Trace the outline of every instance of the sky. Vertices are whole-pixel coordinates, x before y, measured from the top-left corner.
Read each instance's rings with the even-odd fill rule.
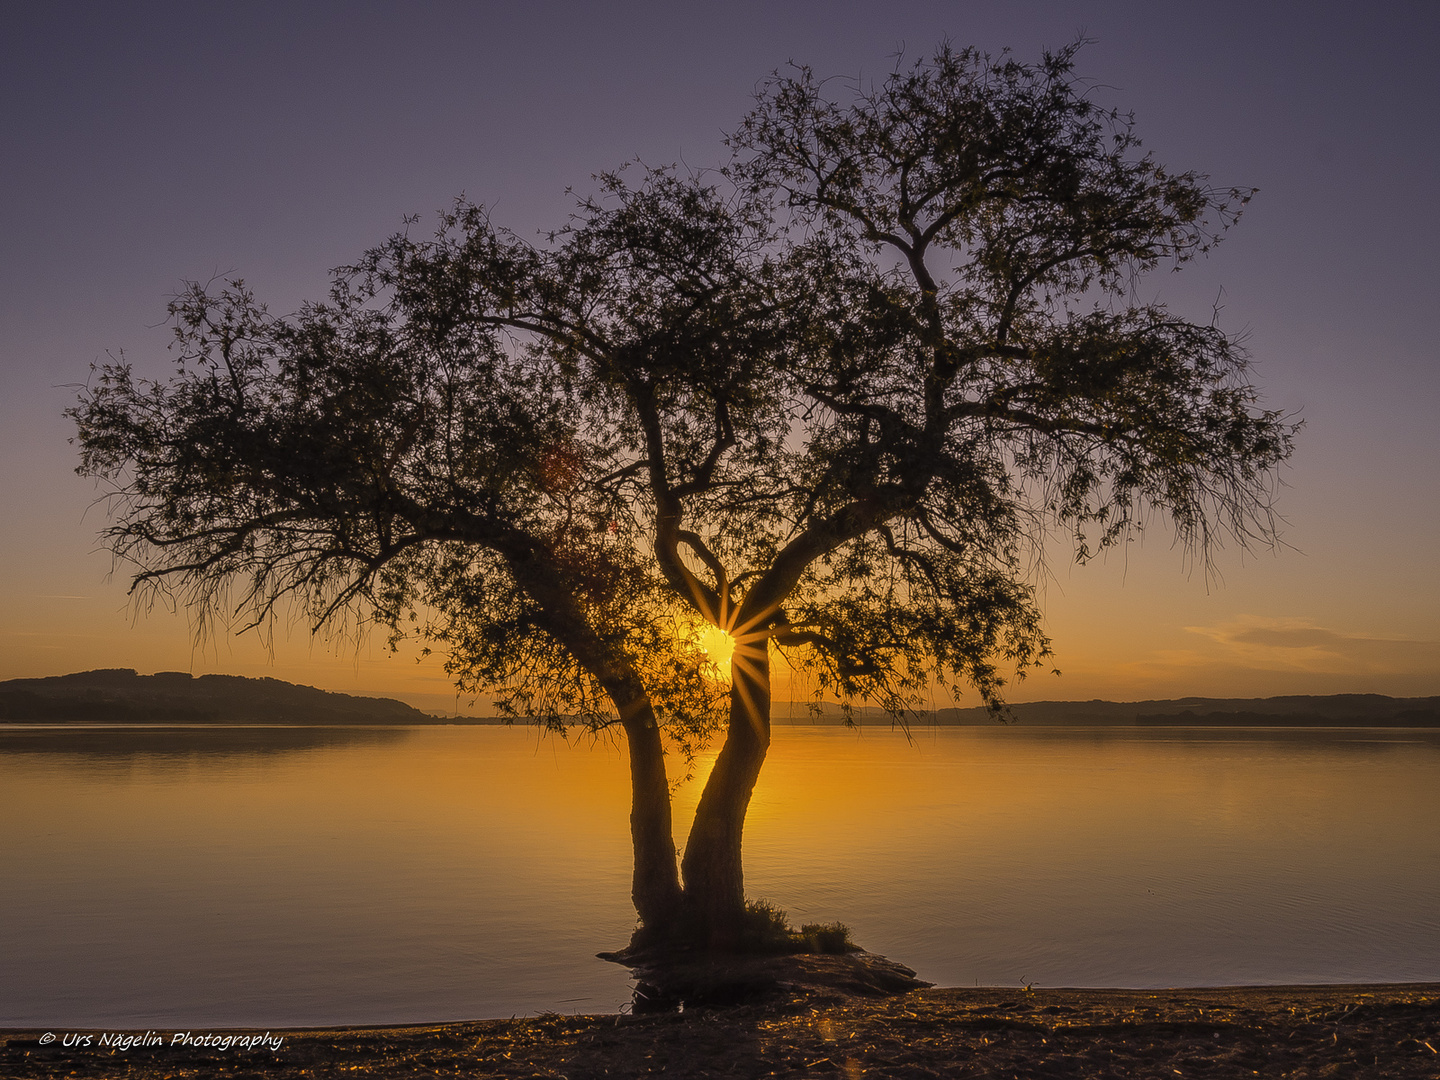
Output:
[[[381,641],[313,641],[303,628],[282,629],[270,643],[224,635],[197,643],[185,613],[131,608],[124,575],[96,539],[106,520],[94,481],[78,477],[66,409],[94,363],[122,354],[144,375],[167,374],[165,303],[187,281],[239,275],[278,313],[325,293],[328,273],[400,227],[407,213],[431,218],[462,192],[522,236],[559,226],[594,174],[629,160],[713,166],[762,78],[793,60],[828,74],[878,78],[944,40],[1029,59],[1085,36],[1076,68],[1099,100],[1133,111],[1144,144],[1169,166],[1207,172],[1217,184],[1260,188],[1241,222],[1203,262],[1146,281],[1141,291],[1192,318],[1244,335],[1267,406],[1298,415],[1306,423],[1279,497],[1284,545],[1273,551],[1219,550],[1211,575],[1187,560],[1162,521],[1104,560],[1077,567],[1067,547],[1053,546],[1038,584],[1061,675],[1035,675],[1010,689],[1014,701],[1331,693],[1440,694],[1440,349],[1436,343],[1440,88],[1440,6],[1430,3],[894,2],[890,3],[564,4],[540,3],[70,4],[0,5],[0,680],[106,667],[265,675],[347,692],[390,694],[436,710],[455,703],[437,659],[387,653]]]

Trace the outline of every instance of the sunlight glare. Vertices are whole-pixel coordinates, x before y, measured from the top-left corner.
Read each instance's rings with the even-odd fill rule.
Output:
[[[735,648],[735,639],[724,630],[715,626],[708,626],[700,633],[700,644],[709,657],[722,671],[729,672],[731,658]]]

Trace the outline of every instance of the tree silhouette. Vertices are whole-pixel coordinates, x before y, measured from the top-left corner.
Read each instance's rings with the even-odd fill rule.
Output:
[[[720,175],[609,174],[567,227],[534,246],[494,227],[480,207],[459,204],[428,240],[400,233],[336,275],[329,301],[271,317],[240,284],[189,289],[171,305],[180,367],[168,383],[137,383],[124,363],[107,365],[76,407],[84,472],[115,483],[111,547],[136,566],[135,587],[174,593],[205,617],[244,610],[256,626],[297,604],[317,631],[353,615],[402,633],[412,626],[448,651],[450,671],[465,690],[494,689],[512,714],[556,724],[621,725],[631,752],[636,902],[646,941],[682,940],[734,948],[746,926],[741,844],[746,809],[768,748],[773,653],[813,675],[818,693],[873,700],[900,716],[936,684],[973,687],[998,710],[1005,679],[1048,658],[1028,570],[1054,529],[1069,533],[1082,560],[1122,539],[1158,510],[1203,558],[1221,535],[1243,545],[1274,540],[1269,487],[1295,432],[1277,413],[1257,410],[1242,350],[1220,330],[1129,299],[1137,275],[1206,252],[1250,196],[1165,169],[1139,151],[1128,118],[1096,108],[1072,73],[1073,47],[1031,65],[947,48],[869,88],[817,80],[806,68],[771,79],[731,140],[736,156]],[[661,729],[687,750],[722,726],[725,734],[677,872]],[[707,623],[736,639],[729,686],[698,644]]]

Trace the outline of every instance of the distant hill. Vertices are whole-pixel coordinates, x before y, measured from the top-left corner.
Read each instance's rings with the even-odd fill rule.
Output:
[[[108,669],[54,677],[0,681],[0,721],[45,723],[393,725],[449,723],[501,724],[497,718],[446,718],[433,716],[393,699],[352,696],[266,678],[162,672],[144,677],[131,669]],[[1315,726],[1440,727],[1440,698],[1392,698],[1379,695],[1330,695],[1249,699],[1189,698],[1121,703],[1106,701],[1021,703],[1010,706],[1009,723],[1032,726]],[[806,702],[777,702],[773,717],[775,724],[841,724],[844,715],[838,705],[822,704],[816,714]],[[984,707],[942,709],[913,719],[912,723],[945,726],[993,726],[997,722]],[[859,725],[890,725],[889,717],[876,707],[856,707],[851,714]]]
[[[1334,695],[1326,696],[1290,696],[1254,699],[1187,698],[1122,703],[1107,701],[1017,703],[1009,707],[1008,722],[1020,725],[1081,726],[1322,726],[1440,727],[1440,697],[1394,698],[1378,695]],[[943,709],[918,716],[914,723],[944,726],[989,726],[998,723],[985,707]],[[793,716],[787,722],[832,724],[843,723],[843,715],[838,705],[822,705],[819,716],[812,720],[803,703],[795,703]],[[852,711],[857,724],[889,724],[889,717],[879,708],[857,708]],[[776,709],[776,723],[787,723],[782,707]]]
[[[131,669],[107,669],[40,679],[18,679],[0,682],[0,721],[120,723],[137,724],[287,724],[342,725],[429,724],[443,721],[396,700],[334,693],[273,679],[211,674],[195,677],[183,672],[165,672],[144,676]]]

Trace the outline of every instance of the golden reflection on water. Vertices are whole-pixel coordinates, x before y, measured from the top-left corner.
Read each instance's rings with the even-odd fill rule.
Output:
[[[1431,979],[1440,974],[1440,793],[1440,735],[1434,732],[976,729],[916,730],[912,743],[893,732],[777,727],[772,753],[752,802],[746,833],[747,889],[788,909],[794,922],[842,919],[867,947],[907,958],[926,977],[945,982],[1142,985]]]
[[[915,729],[909,742],[896,731],[776,726],[773,747],[750,806],[746,836],[770,841],[783,834],[794,847],[827,845],[827,837],[843,833],[849,846],[884,849],[898,837],[930,833],[942,843],[949,829],[986,830],[999,839],[1024,837],[1048,845],[1082,833],[1167,834],[1172,829],[1219,830],[1241,837],[1289,839],[1297,827],[1308,834],[1318,826],[1328,836],[1371,832],[1374,814],[1390,815],[1398,804],[1440,810],[1440,789],[1435,788],[1435,742],[1415,744],[1416,759],[1406,762],[1404,745],[1389,739],[1367,747],[1379,760],[1366,759],[1367,744],[1320,733],[1321,747],[1298,745],[1294,733],[1279,733],[1270,741],[1228,733],[1201,732],[1179,739],[1172,733],[1066,732],[1047,735],[1034,729]],[[678,836],[681,840],[715,756],[713,750],[696,757],[693,779],[678,786],[675,803]]]
[[[78,731],[27,750],[13,733],[0,739],[0,969],[0,1021],[52,1023],[62,1007],[91,1022],[402,1022],[538,1011],[612,1011],[627,994],[622,970],[589,958],[623,943],[631,928],[628,769],[622,745],[582,736],[567,743],[524,729],[440,727],[361,735],[322,745],[176,733],[103,743]],[[793,921],[847,921],[862,944],[908,963],[939,983],[1153,985],[1440,978],[1440,735],[1428,733],[1174,731],[917,728],[911,741],[892,731],[780,726],[751,806],[746,837],[747,889],[788,909]],[[676,791],[676,839],[681,844],[714,753]]]

